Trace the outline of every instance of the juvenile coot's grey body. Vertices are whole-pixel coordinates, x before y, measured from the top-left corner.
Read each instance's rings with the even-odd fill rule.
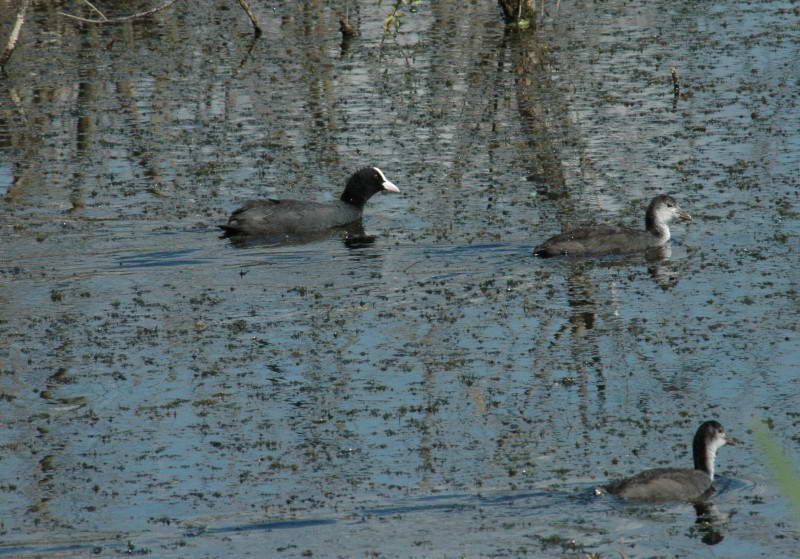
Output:
[[[660,468],[647,470],[624,480],[604,486],[605,491],[625,499],[656,502],[679,501],[699,501],[709,496],[713,491],[713,485],[716,451],[725,444],[736,444],[733,440],[727,437],[721,424],[715,421],[706,421],[698,429],[693,440],[694,469],[682,468]]]
[[[673,197],[666,195],[658,195],[650,203],[645,214],[645,223],[646,227],[644,231],[623,227],[603,225],[580,228],[552,237],[534,249],[534,254],[543,257],[563,255],[586,256],[596,256],[640,252],[665,245],[670,239],[670,231],[668,225],[673,219],[692,220],[691,216],[680,207]]]
[[[359,170],[350,177],[339,200],[328,202],[315,202],[287,199],[272,199],[248,201],[231,215],[227,224],[219,226],[225,232],[223,237],[242,235],[261,236],[284,234],[305,234],[344,226],[360,219],[365,203],[375,194],[382,191],[399,192],[398,188],[376,167],[368,167]]]

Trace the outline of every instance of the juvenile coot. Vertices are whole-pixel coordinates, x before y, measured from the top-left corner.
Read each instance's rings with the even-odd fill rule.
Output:
[[[328,202],[315,202],[286,199],[251,200],[232,213],[227,224],[218,226],[224,230],[223,237],[243,235],[262,236],[286,233],[291,234],[304,234],[343,226],[361,219],[364,205],[373,195],[381,191],[400,192],[396,185],[390,182],[378,167],[367,167],[359,170],[350,177],[339,200]]]
[[[670,240],[669,222],[676,218],[691,221],[691,216],[680,207],[673,197],[666,195],[658,195],[650,202],[645,215],[645,231],[622,227],[607,225],[592,226],[577,229],[552,237],[534,249],[534,255],[548,257],[560,255],[593,256],[639,252],[665,245]]]
[[[673,501],[699,501],[709,496],[713,491],[713,485],[716,451],[725,444],[735,444],[734,440],[727,437],[721,424],[716,421],[706,421],[698,429],[693,440],[694,469],[682,468],[660,468],[648,470],[626,479],[603,487],[607,492],[629,500],[660,502]]]

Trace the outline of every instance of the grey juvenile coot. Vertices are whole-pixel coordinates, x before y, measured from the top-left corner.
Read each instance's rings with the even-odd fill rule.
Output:
[[[607,492],[625,499],[656,502],[677,501],[697,501],[708,497],[713,491],[713,485],[716,451],[725,444],[735,444],[734,440],[727,437],[721,424],[716,421],[706,421],[698,429],[693,440],[694,469],[682,468],[662,468],[647,470],[629,478],[603,487]]]
[[[552,237],[534,249],[534,255],[545,257],[561,255],[594,256],[639,252],[662,246],[668,242],[670,238],[668,223],[676,218],[691,221],[691,216],[680,207],[673,197],[666,195],[658,195],[650,202],[645,215],[645,231],[622,227],[603,225],[580,228]]]
[[[344,226],[361,218],[364,205],[375,194],[381,191],[399,192],[398,188],[386,178],[383,172],[377,167],[367,167],[359,170],[350,177],[339,200],[328,202],[315,202],[286,199],[272,199],[248,201],[231,215],[227,224],[218,226],[225,231],[224,237],[239,235],[255,235],[264,236],[284,233],[304,234]]]

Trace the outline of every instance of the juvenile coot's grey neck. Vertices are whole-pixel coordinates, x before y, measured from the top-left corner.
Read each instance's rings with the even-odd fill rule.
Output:
[[[665,243],[671,238],[671,234],[669,228],[665,222],[658,222],[648,214],[646,217],[646,230],[658,238]]]
[[[712,481],[714,479],[716,454],[718,449],[725,444],[735,444],[732,440],[727,437],[721,424],[715,421],[709,421],[702,424],[696,433],[693,442],[693,450],[694,468],[705,472]]]

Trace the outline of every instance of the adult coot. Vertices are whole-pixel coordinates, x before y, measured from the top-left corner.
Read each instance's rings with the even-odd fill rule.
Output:
[[[725,444],[735,444],[735,441],[727,437],[721,424],[716,421],[706,421],[698,429],[693,440],[694,469],[683,468],[662,468],[647,470],[627,479],[603,487],[607,492],[629,500],[660,502],[673,501],[701,501],[713,492],[713,485],[716,451]]]
[[[398,188],[388,180],[382,171],[376,167],[366,167],[355,172],[349,179],[339,200],[328,202],[314,202],[289,199],[271,199],[247,201],[243,206],[232,213],[227,224],[218,226],[224,230],[223,237],[244,235],[255,236],[263,236],[281,234],[305,234],[343,226],[361,219],[364,205],[375,194],[381,191],[399,192]]]
[[[552,237],[534,249],[534,255],[548,257],[560,255],[593,256],[639,252],[665,245],[670,238],[669,222],[676,218],[691,221],[691,216],[680,207],[673,197],[666,195],[659,195],[652,199],[645,213],[645,231],[622,227],[607,225],[592,226],[577,229]]]

